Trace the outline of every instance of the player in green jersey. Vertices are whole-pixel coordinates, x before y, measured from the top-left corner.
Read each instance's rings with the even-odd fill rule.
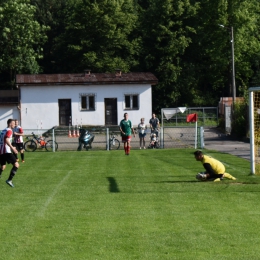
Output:
[[[123,144],[124,142],[124,146],[125,154],[128,155],[129,155],[130,151],[131,133],[132,135],[132,132],[135,138],[135,132],[131,122],[128,118],[128,113],[124,113],[124,118],[120,123],[120,129],[122,140]]]

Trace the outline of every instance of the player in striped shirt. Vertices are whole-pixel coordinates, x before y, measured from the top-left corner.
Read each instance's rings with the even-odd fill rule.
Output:
[[[17,154],[18,153],[16,147],[12,146],[12,143],[13,129],[15,126],[15,121],[12,119],[8,119],[7,123],[7,127],[3,130],[2,131],[0,135],[0,162],[1,166],[0,171],[0,178],[1,176],[3,171],[6,167],[6,163],[10,164],[10,162],[13,166],[10,172],[9,178],[5,181],[9,186],[14,187],[12,180],[16,173],[19,167],[19,163],[17,162],[15,157],[13,153]]]
[[[15,126],[13,130],[13,143],[14,143],[16,148],[18,152],[20,152],[22,162],[24,162],[24,150],[23,135],[24,135],[22,127],[19,124],[18,120],[16,118],[15,121]],[[19,161],[18,156],[18,154],[14,154],[16,158],[17,161]]]

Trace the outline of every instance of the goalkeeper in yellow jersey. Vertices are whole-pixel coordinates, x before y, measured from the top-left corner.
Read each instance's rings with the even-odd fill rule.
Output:
[[[201,172],[196,175],[196,179],[204,181],[208,180],[212,180],[215,182],[222,180],[224,178],[226,178],[232,180],[236,180],[236,178],[231,175],[230,174],[225,172],[225,166],[219,161],[209,156],[203,154],[202,151],[198,151],[200,150],[196,151],[195,150],[194,155],[196,160],[201,162],[203,165],[206,171],[205,172]]]

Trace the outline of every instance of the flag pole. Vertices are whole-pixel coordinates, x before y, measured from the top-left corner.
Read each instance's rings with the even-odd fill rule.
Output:
[[[188,123],[191,122],[195,122],[195,143],[194,148],[197,149],[197,123],[198,117],[196,113],[192,114],[188,114],[186,120]]]
[[[195,149],[197,149],[197,121],[196,119],[195,126]]]

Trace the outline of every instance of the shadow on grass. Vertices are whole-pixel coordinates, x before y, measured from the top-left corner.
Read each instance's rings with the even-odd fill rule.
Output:
[[[107,177],[107,179],[109,182],[109,191],[112,193],[119,193],[120,191],[118,187],[117,183],[114,177]]]
[[[223,184],[227,186],[230,185],[248,185],[257,184],[259,185],[260,183],[250,181],[246,182],[248,181],[231,181],[233,182],[227,181],[229,180],[219,182],[209,181],[205,181],[189,180],[185,180],[187,181],[181,180],[177,180],[179,181],[164,181],[154,182],[157,183],[173,183],[171,184],[178,183],[195,183],[193,182],[198,183],[211,183],[223,185]]]
[[[194,182],[198,183],[198,181],[196,180],[185,180],[187,181],[181,180],[177,180],[179,181],[160,181],[155,183],[194,183]]]

